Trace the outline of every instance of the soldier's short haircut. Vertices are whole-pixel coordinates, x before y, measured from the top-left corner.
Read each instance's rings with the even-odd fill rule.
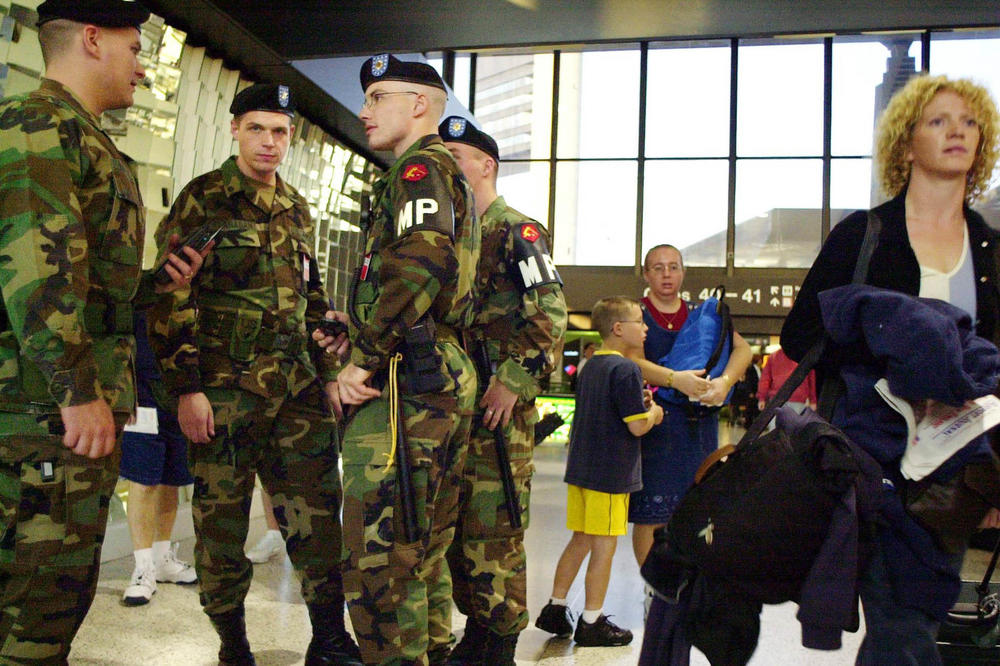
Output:
[[[42,53],[43,61],[47,67],[53,60],[68,50],[72,43],[74,37],[79,30],[83,28],[84,24],[66,19],[53,19],[42,24],[38,29],[38,37]]]
[[[447,103],[447,93],[443,90],[430,86],[423,86],[430,106],[430,112],[429,116],[437,122],[444,116]]]
[[[613,327],[615,323],[625,320],[632,315],[631,310],[639,305],[636,300],[626,296],[614,296],[600,299],[594,306],[591,313],[591,325],[605,340],[611,337]]]

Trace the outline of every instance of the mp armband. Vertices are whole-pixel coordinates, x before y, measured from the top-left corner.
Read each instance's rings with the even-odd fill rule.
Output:
[[[400,238],[413,231],[422,230],[429,230],[442,233],[453,239],[455,232],[455,215],[451,196],[442,183],[440,175],[435,165],[423,158],[411,158],[411,160],[401,167],[398,175],[394,225],[396,238]]]
[[[548,249],[546,240],[537,224],[530,222],[512,225],[514,263],[511,269],[511,279],[525,292],[547,284],[563,284]]]

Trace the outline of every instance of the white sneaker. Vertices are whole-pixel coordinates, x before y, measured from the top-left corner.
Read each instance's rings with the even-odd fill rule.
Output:
[[[157,587],[155,569],[149,568],[141,570],[137,567],[133,572],[129,586],[125,590],[123,596],[123,603],[128,606],[135,606],[144,605],[148,603],[156,592]]]
[[[194,568],[189,564],[176,558],[176,555],[179,544],[174,543],[164,558],[157,566],[155,572],[156,581],[181,584],[191,584],[197,582],[197,574]]]
[[[284,552],[284,542],[279,531],[273,530],[268,530],[264,536],[250,549],[246,553],[247,558],[253,563],[258,564],[268,562],[271,558]]]

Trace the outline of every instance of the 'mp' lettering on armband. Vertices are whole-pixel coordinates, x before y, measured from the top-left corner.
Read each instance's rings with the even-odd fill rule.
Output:
[[[537,224],[531,221],[511,226],[513,236],[514,264],[511,268],[512,272],[511,279],[525,291],[547,284],[562,284],[562,280],[550,255],[545,236]]]
[[[430,230],[442,233],[454,239],[454,213],[450,194],[444,184],[438,170],[426,162],[426,158],[416,157],[411,159],[400,168],[396,199],[393,203],[396,217],[395,223],[396,239],[416,230]]]

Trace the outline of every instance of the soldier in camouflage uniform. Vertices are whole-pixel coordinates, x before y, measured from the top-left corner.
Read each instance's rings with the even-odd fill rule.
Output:
[[[139,25],[150,15],[141,5],[113,0],[49,0],[38,7],[39,38],[47,71],[37,91],[0,102],[0,394],[0,510],[0,663],[65,663],[73,639],[94,597],[110,498],[117,479],[121,429],[135,409],[133,307],[140,296],[153,298],[152,281],[140,283],[144,229],[142,204],[131,162],[101,129],[100,113],[132,105],[134,88],[145,74],[136,57],[140,47]],[[175,259],[169,272],[175,288],[202,263],[196,252],[190,264]]]
[[[559,276],[549,255],[545,230],[537,223],[511,207],[495,192],[500,158],[496,142],[465,119],[453,115],[440,124],[439,132],[473,189],[482,231],[482,251],[478,266],[477,287],[481,301],[474,329],[475,344],[486,346],[486,357],[474,352],[477,361],[479,374],[478,407],[466,461],[456,537],[448,553],[455,603],[467,619],[463,639],[451,654],[448,664],[467,665],[513,666],[518,635],[527,625],[526,562],[523,538],[527,526],[536,412],[534,401],[540,390],[540,382],[553,371],[567,323],[567,313]],[[499,472],[495,432],[500,427],[509,457],[509,469],[522,518],[520,526],[513,525],[507,511]]]
[[[361,115],[373,150],[393,150],[397,162],[375,183],[364,258],[352,291],[351,360],[338,374],[341,402],[360,406],[348,422],[344,440],[344,521],[345,585],[353,625],[366,664],[440,664],[446,659],[450,644],[451,587],[444,556],[454,534],[459,488],[474,404],[476,376],[459,339],[473,320],[475,266],[479,255],[480,235],[467,182],[435,132],[447,98],[443,83],[432,67],[382,54],[363,63],[360,77],[366,98]]]
[[[306,200],[276,174],[293,134],[291,94],[287,86],[258,84],[239,92],[232,102],[232,133],[239,145],[239,154],[190,182],[179,195],[158,232],[158,240],[175,231],[184,236],[205,225],[218,232],[216,245],[197,280],[158,303],[150,315],[150,341],[162,365],[164,385],[178,400],[178,421],[189,440],[190,469],[195,479],[193,514],[196,537],[195,556],[202,605],[221,638],[220,661],[227,664],[254,664],[246,635],[244,603],[254,569],[244,553],[255,474],[270,495],[290,558],[300,579],[313,630],[305,664],[361,664],[357,648],[344,626],[344,600],[340,569],[341,530],[339,519],[341,496],[335,423],[327,395],[335,390],[336,360],[310,341],[308,329],[317,326],[327,309],[327,297],[314,260],[314,230]]]

